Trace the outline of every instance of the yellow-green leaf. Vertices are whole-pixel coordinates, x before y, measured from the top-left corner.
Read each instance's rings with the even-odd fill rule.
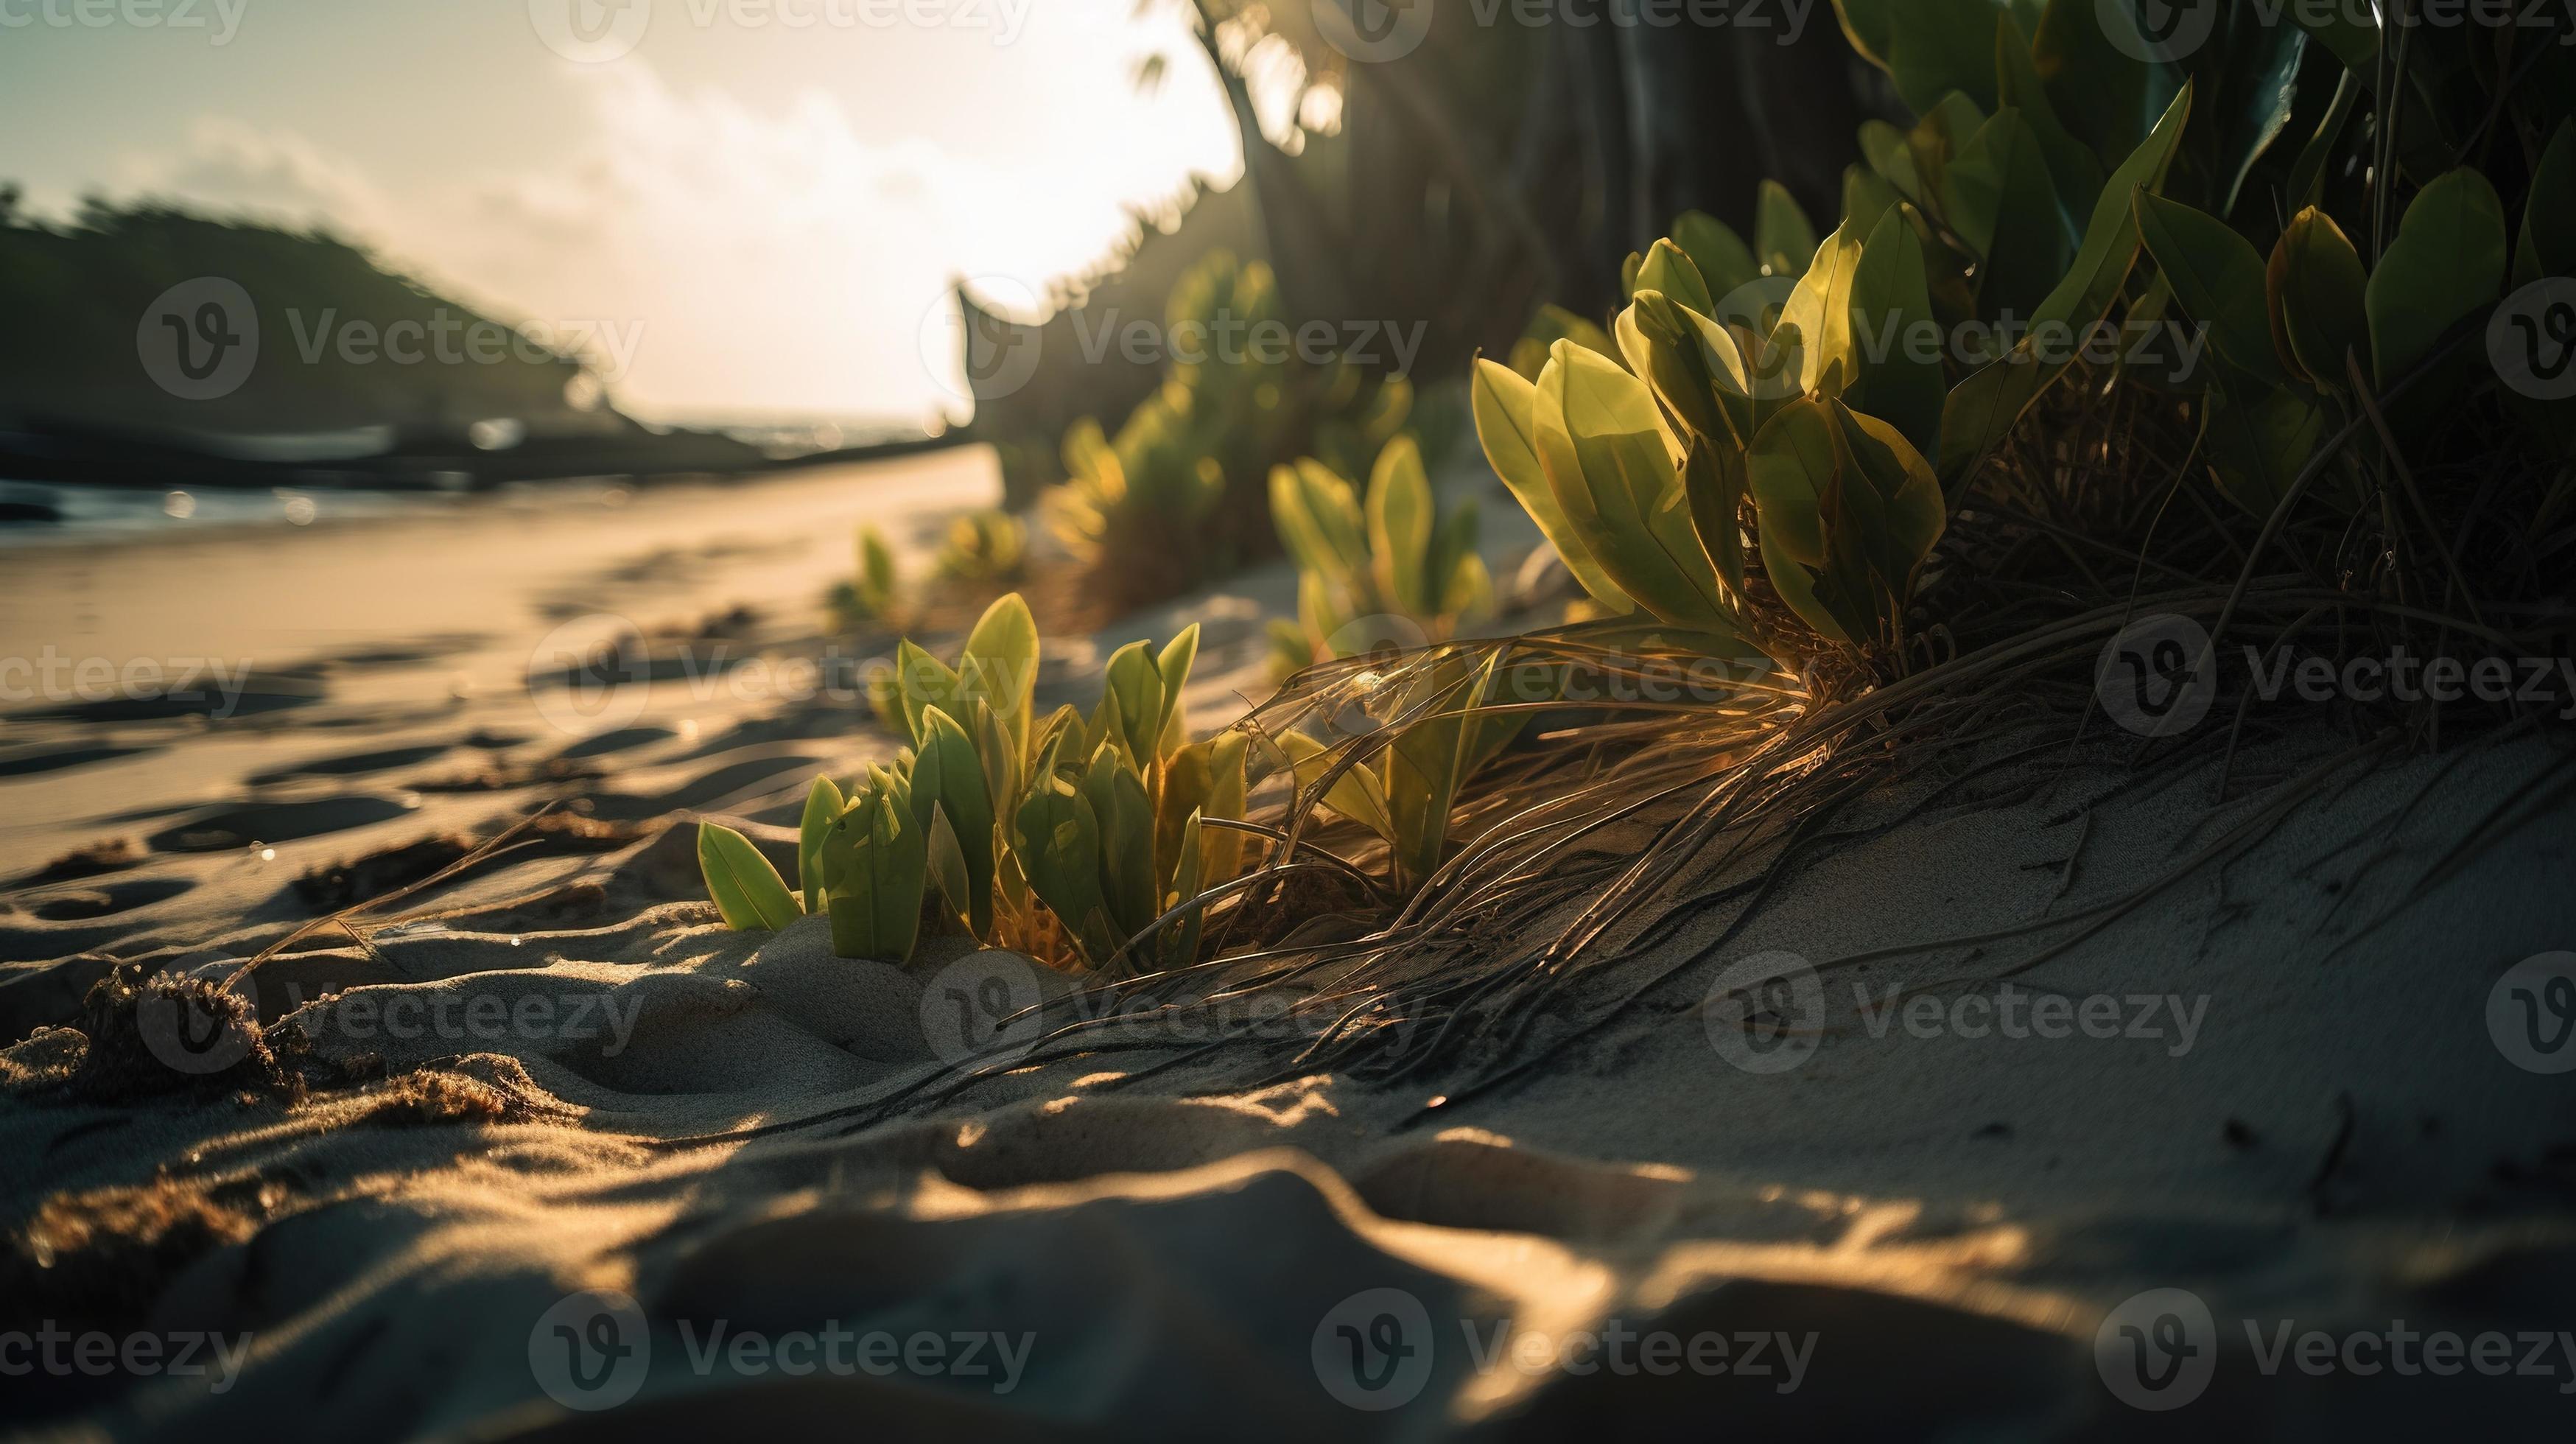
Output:
[[[1714,309],[1709,287],[1689,256],[1670,239],[1657,240],[1644,257],[1631,292],[1651,290],[1666,294],[1693,310],[1705,314]]]
[[[2367,349],[2366,272],[2355,246],[2330,216],[2311,206],[2294,217],[2277,244],[2266,269],[2267,302],[2274,347],[2286,366],[2301,379],[2339,389],[2349,384],[2346,356]]]
[[[2105,315],[2135,263],[2139,237],[2131,198],[2138,189],[2158,189],[2170,166],[2192,104],[2193,88],[2187,83],[2148,137],[2113,174],[2095,208],[2085,241],[2070,271],[2033,315],[2033,330],[2054,322],[2081,330]],[[2002,441],[2026,410],[2071,365],[2071,358],[2044,359],[2027,336],[2012,352],[1976,372],[1954,389],[1945,404],[1938,471],[1946,487],[1956,494],[1976,462]]]
[[[989,703],[1012,737],[1025,747],[1033,714],[1033,694],[1040,655],[1039,633],[1025,600],[1015,591],[991,603],[965,641],[957,676],[961,706],[948,709],[953,717],[969,717],[975,698]]]
[[[2502,204],[2492,184],[2475,169],[2463,167],[2436,178],[2409,205],[2399,230],[2370,279],[2366,295],[2376,380],[2385,389],[2414,367],[2457,322],[2498,298],[2507,273],[2506,234]]]
[[[1594,560],[1635,603],[1667,621],[1686,624],[1725,616],[1716,580],[1691,524],[1670,441],[1646,384],[1599,355],[1560,341],[1539,386],[1537,417],[1538,452],[1559,506]]]
[[[2264,384],[2276,384],[2282,379],[2270,328],[2265,261],[2230,225],[2188,205],[2140,190],[2135,201],[2142,240],[2180,304],[2193,318],[2209,328],[2213,345],[2221,359]]]
[[[1699,211],[1684,212],[1673,224],[1672,239],[1690,259],[1711,298],[1723,296],[1760,278],[1760,264],[1738,234],[1725,224]],[[1713,308],[1703,307],[1703,314],[1713,314]]]
[[[1816,234],[1805,213],[1788,190],[1777,181],[1765,180],[1761,185],[1756,209],[1755,254],[1766,274],[1794,279],[1803,274],[1818,247]]]
[[[1374,470],[1367,505],[1367,521],[1375,580],[1382,595],[1396,607],[1413,616],[1432,616],[1438,609],[1427,574],[1435,522],[1432,492],[1416,445],[1410,435],[1397,437],[1383,449]]]
[[[1567,565],[1568,570],[1592,601],[1617,615],[1634,609],[1634,604],[1593,558],[1557,501],[1536,449],[1536,387],[1515,370],[1481,358],[1476,362],[1471,401],[1476,430],[1490,464]]]
[[[766,857],[741,832],[704,821],[698,826],[697,851],[705,885],[727,926],[738,931],[783,929],[802,914],[795,899]]]
[[[826,775],[817,777],[809,789],[800,821],[798,858],[799,862],[799,884],[806,913],[821,913],[826,886],[821,872],[820,853],[830,827],[846,809],[847,803],[836,784]]]

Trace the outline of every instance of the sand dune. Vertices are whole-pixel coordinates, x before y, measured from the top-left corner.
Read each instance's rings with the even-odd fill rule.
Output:
[[[1428,1110],[1458,1079],[1373,1087],[1324,1073],[1256,1087],[1286,1053],[1275,1034],[1212,1050],[1168,1015],[1103,1026],[1085,1056],[1054,1058],[1020,1027],[986,1043],[1028,1063],[952,1091],[970,1017],[999,997],[1081,1015],[1071,984],[1001,956],[933,948],[907,968],[836,960],[814,921],[774,936],[725,932],[700,900],[683,818],[715,812],[780,848],[805,776],[881,747],[844,707],[722,701],[565,739],[474,694],[436,724],[173,734],[79,766],[196,766],[221,779],[128,826],[152,839],[133,865],[17,891],[0,926],[0,1150],[1,1330],[204,1338],[206,1373],[125,1387],[78,1374],[7,1380],[7,1419],[122,1438],[623,1438],[863,1429],[905,1437],[2112,1436],[2335,1437],[2457,1423],[2561,1421],[2576,1379],[2575,1093],[2515,1063],[2488,1020],[2507,970],[2576,936],[2565,756],[2532,739],[2361,775],[2237,860],[1999,984],[2028,950],[1966,945],[1843,969],[1848,954],[2080,912],[2174,866],[2208,827],[2216,764],[2142,795],[2087,767],[2028,766],[2035,796],[1943,812],[1799,867],[1749,922],[1721,909],[1663,946],[1690,966],[1511,1087]],[[163,1072],[156,1096],[108,1102],[73,1022],[116,960],[222,977],[308,917],[294,872],[331,863],[360,898],[522,805],[553,791],[585,798],[584,826],[368,922],[303,938],[252,975],[262,1054],[241,1030],[160,1035],[194,1073]],[[2305,1373],[2272,1352],[2283,1333],[2382,1334],[2537,1335],[2545,1371],[2508,1379]],[[1816,965],[1826,1025],[1780,1052],[1740,1054],[1706,1007],[1712,984],[1741,960],[1785,950]],[[2184,1319],[2157,1290],[2201,1304],[2199,1404],[2170,1416],[2121,1401],[2122,1329]],[[1259,597],[1201,597],[1132,628],[1217,620],[1201,724],[1257,676]],[[246,824],[281,856],[163,846],[256,806],[344,809],[339,825],[299,840]],[[473,793],[415,786],[478,759],[593,761],[598,773]],[[23,867],[105,825],[58,793]],[[2238,760],[2239,779],[2279,775],[2326,744],[2299,733]],[[2499,803],[2529,803],[2447,875],[2418,888]],[[1078,689],[1103,648],[1083,642],[1050,657],[1050,685]],[[1536,1036],[1588,1021],[1607,999],[1579,993]],[[302,715],[365,707],[353,685]]]

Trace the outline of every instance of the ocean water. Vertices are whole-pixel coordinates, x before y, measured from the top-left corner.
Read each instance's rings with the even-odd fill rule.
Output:
[[[32,503],[60,514],[58,521],[0,522],[0,547],[164,533],[214,527],[311,525],[318,521],[388,515],[456,504],[458,498],[431,493],[326,489],[156,489],[0,481],[0,503]]]

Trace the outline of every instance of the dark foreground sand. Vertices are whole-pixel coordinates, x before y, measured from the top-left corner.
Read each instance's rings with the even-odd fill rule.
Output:
[[[100,749],[7,777],[0,873],[20,878],[76,845],[131,837],[143,860],[100,877],[13,888],[0,921],[0,1368],[94,1335],[192,1358],[0,1376],[0,1420],[111,1438],[764,1437],[793,1429],[922,1437],[2362,1437],[2576,1418],[2576,1076],[2515,1032],[2517,964],[2576,944],[2568,756],[2547,739],[2388,767],[2300,813],[2225,871],[2205,870],[2002,987],[1959,983],[1887,1012],[1890,993],[2002,972],[2035,949],[1968,946],[1824,974],[1826,1029],[1751,1050],[1700,1006],[1730,966],[1782,950],[1813,961],[2076,913],[2167,871],[2207,840],[2216,765],[2149,793],[2074,767],[2033,800],[1934,814],[1801,869],[1741,931],[1520,1085],[1434,1111],[1443,1078],[1377,1089],[1325,1074],[1250,1089],[1275,1055],[1148,1019],[1121,1025],[1118,1050],[1002,1075],[932,1104],[893,1101],[959,1055],[959,1009],[1061,986],[997,957],[934,951],[906,969],[836,960],[811,922],[770,938],[712,926],[678,819],[700,811],[783,827],[809,774],[885,750],[855,702],[652,688],[645,713],[573,739],[524,684],[531,637],[558,620],[529,589],[586,577],[554,600],[679,635],[742,602],[771,609],[747,645],[811,651],[786,620],[840,564],[865,488],[816,477],[771,494],[805,524],[758,554],[737,498],[639,498],[634,531],[537,521],[485,534],[225,542],[179,558],[218,598],[152,618],[92,602],[98,626],[164,649],[195,618],[221,646],[226,591],[301,545],[384,587],[306,625],[343,643],[266,722],[9,720],[10,759]],[[438,917],[311,936],[259,971],[253,1000],[275,1039],[309,1039],[311,1071],[363,1080],[289,1102],[219,1037],[144,1050],[217,1086],[122,1103],[67,1098],[82,994],[120,958],[220,971],[310,916],[297,874],[464,832],[558,792],[588,805],[538,851],[408,904]],[[1275,571],[1093,638],[1051,643],[1045,687],[1078,696],[1105,644],[1203,619],[1213,641],[1193,719],[1215,727],[1256,680]],[[86,616],[65,579],[8,577],[8,627],[40,641]],[[2298,734],[2238,763],[2233,819],[2327,741]],[[1666,945],[1678,962],[1734,919],[1720,911]],[[2502,804],[2510,815],[2462,865],[2453,848]],[[680,558],[651,585],[621,579],[665,546]],[[914,472],[913,520],[955,491]],[[477,638],[410,662],[431,625]],[[423,696],[420,667],[453,668],[453,699]],[[425,790],[479,767],[495,792]],[[420,859],[343,881],[360,897]]]

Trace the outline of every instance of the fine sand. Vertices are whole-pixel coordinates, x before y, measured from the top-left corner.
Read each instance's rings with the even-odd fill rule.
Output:
[[[1697,959],[1515,1085],[1434,1109],[1449,1079],[1371,1087],[1323,1073],[1249,1088],[1280,1055],[1151,1017],[1115,1025],[1100,1052],[1001,1074],[931,1102],[914,1091],[962,1053],[962,1014],[1066,991],[1009,959],[933,947],[907,968],[835,960],[815,921],[774,936],[725,932],[701,901],[685,818],[722,815],[780,851],[806,779],[888,751],[857,697],[659,680],[572,707],[527,673],[550,628],[606,611],[630,617],[659,660],[728,643],[777,662],[822,654],[813,603],[863,515],[914,541],[990,484],[989,459],[969,451],[735,492],[643,492],[615,517],[504,513],[13,559],[0,587],[11,653],[51,643],[111,656],[253,655],[269,709],[225,718],[10,712],[0,740],[0,1160],[0,1366],[9,1330],[221,1338],[208,1373],[0,1378],[0,1420],[80,1438],[767,1437],[793,1429],[946,1438],[2164,1437],[2325,1438],[2566,1420],[2576,1405],[2576,1077],[2521,1067],[2490,1006],[2517,963],[2576,945],[2568,755],[2535,737],[2359,774],[2222,869],[2203,868],[1999,986],[2039,943],[1967,944],[1822,973],[1823,1028],[1754,1045],[1702,1006],[1722,974],[1778,952],[1816,962],[2081,913],[2169,872],[2335,739],[2303,732],[2236,758],[2232,801],[2213,816],[2217,761],[2146,790],[2086,763],[2006,774],[2039,790],[1870,830],[1791,873],[1742,927],[1732,904],[1693,923],[1625,982]],[[543,797],[577,803],[525,853],[288,948],[246,989],[278,1047],[303,1039],[305,1073],[351,1080],[294,1101],[216,1037],[144,1040],[217,1086],[121,1102],[73,1093],[82,997],[119,959],[220,976],[315,914],[417,880]],[[1049,639],[1041,705],[1088,695],[1109,647],[1198,619],[1209,629],[1192,719],[1222,726],[1262,687],[1261,619],[1294,589],[1280,567],[1087,638]],[[2393,1332],[2508,1335],[2520,1375],[2300,1367],[2297,1335],[2346,1341]],[[2125,1326],[2179,1350],[2197,1401],[2169,1414],[2124,1403]],[[120,841],[134,860],[88,877],[27,881],[69,852]],[[259,581],[313,574],[330,616]],[[107,595],[146,563],[190,579]]]

